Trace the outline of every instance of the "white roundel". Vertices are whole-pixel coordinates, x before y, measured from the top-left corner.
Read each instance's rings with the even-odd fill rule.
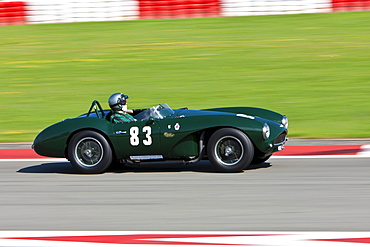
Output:
[[[180,128],[180,124],[178,123],[176,123],[174,127],[174,128],[177,132]]]

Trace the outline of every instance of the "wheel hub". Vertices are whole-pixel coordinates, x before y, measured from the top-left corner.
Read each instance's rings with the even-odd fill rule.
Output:
[[[215,151],[216,157],[222,165],[231,166],[236,164],[242,159],[244,152],[243,145],[239,139],[233,136],[225,136],[221,138],[220,138],[216,144],[215,147]]]
[[[84,153],[87,157],[91,158],[93,156],[92,151],[91,149],[88,149],[84,151]]]
[[[87,137],[82,139],[77,143],[75,150],[75,154],[77,159],[80,164],[81,165],[87,167],[92,167],[98,164],[102,160],[103,156],[103,149],[101,143],[96,139],[91,137]]]
[[[227,156],[228,157],[231,153],[232,155],[233,151],[232,147],[228,146],[225,148],[225,156]]]

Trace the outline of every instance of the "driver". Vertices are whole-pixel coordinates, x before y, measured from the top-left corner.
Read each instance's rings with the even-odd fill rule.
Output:
[[[110,96],[108,100],[109,105],[112,110],[112,116],[110,117],[110,121],[114,123],[121,123],[135,121],[137,120],[129,113],[133,114],[133,110],[127,109],[127,104],[126,100],[130,97],[129,96],[121,93],[115,93]]]

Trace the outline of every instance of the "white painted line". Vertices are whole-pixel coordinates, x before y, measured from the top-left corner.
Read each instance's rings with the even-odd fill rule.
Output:
[[[364,155],[359,156],[361,155],[316,155],[298,156],[293,156],[295,155],[289,156],[273,156],[269,159],[318,159],[322,158],[324,159],[328,159],[333,158],[331,159],[338,158],[365,158],[370,157],[370,154],[368,153]]]
[[[370,157],[370,145],[362,145],[361,147],[361,151],[356,155],[363,157]]]

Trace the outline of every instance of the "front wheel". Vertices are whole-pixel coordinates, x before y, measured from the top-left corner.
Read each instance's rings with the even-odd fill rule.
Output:
[[[210,161],[217,169],[223,172],[237,172],[241,171],[247,167],[251,162],[253,158],[254,154],[254,149],[253,145],[247,135],[245,135],[242,131],[235,129],[229,128],[225,128],[217,131],[212,135],[208,142],[207,149],[207,154]]]
[[[74,135],[71,140],[68,146],[68,156],[71,163],[74,168],[80,172],[83,173],[95,174],[104,172],[110,165],[112,162],[112,151],[110,146],[106,139],[100,134],[96,132],[92,131],[83,131]]]
[[[271,156],[272,155],[269,155],[263,158],[256,158],[258,157],[253,158],[252,163],[255,164],[261,164],[268,160]]]

